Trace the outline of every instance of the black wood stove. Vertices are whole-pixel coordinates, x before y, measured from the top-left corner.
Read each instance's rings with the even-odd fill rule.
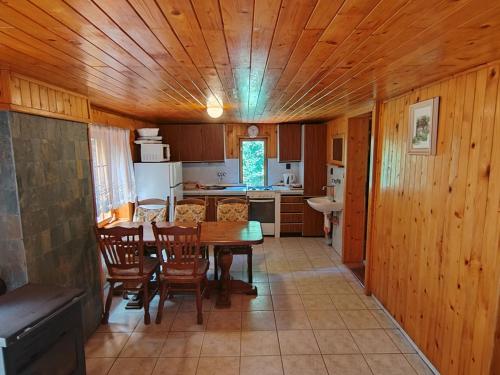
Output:
[[[0,297],[0,374],[47,375],[85,374],[85,362],[83,342],[81,303],[82,290],[35,284],[27,284]]]

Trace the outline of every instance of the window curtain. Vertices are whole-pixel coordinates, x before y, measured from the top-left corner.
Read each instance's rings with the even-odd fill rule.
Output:
[[[106,214],[128,202],[134,202],[136,194],[134,173],[130,147],[130,131],[127,129],[91,124],[89,127],[89,132],[91,145],[92,159],[97,216],[98,220],[106,217]]]

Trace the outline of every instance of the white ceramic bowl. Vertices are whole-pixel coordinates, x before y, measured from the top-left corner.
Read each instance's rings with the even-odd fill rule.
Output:
[[[142,137],[146,137],[157,136],[159,132],[159,128],[140,128],[142,129],[137,129],[138,134]]]

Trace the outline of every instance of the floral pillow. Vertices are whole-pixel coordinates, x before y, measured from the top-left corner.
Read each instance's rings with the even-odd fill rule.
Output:
[[[239,203],[229,203],[223,204],[218,205],[217,210],[217,221],[229,221],[233,222],[242,221],[248,221],[248,208],[247,204]]]
[[[197,223],[205,221],[205,206],[196,204],[183,204],[175,206],[174,221],[184,223],[188,222],[191,223]]]
[[[166,221],[166,207],[160,208],[149,208],[138,206],[135,210],[133,218],[133,222],[150,222],[154,221],[159,222]]]

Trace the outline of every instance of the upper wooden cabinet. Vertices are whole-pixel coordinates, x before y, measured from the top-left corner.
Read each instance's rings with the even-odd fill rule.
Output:
[[[278,137],[279,141],[278,145],[279,149],[279,162],[292,162],[301,160],[301,150],[302,130],[302,126],[299,124],[280,124],[278,128]]]
[[[160,128],[160,134],[164,137],[164,141],[170,145],[171,161],[198,162],[209,162],[224,161],[224,125],[220,124],[182,124],[180,125],[162,125]]]

